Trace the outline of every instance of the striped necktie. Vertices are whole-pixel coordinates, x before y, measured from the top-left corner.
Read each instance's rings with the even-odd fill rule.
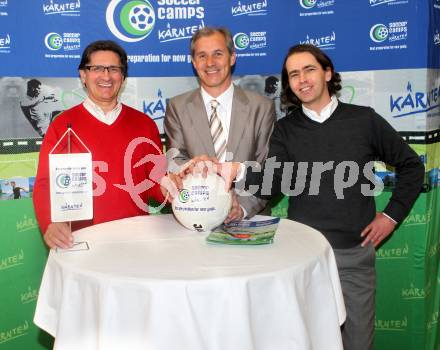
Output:
[[[226,145],[227,145],[224,131],[219,117],[217,113],[218,101],[212,99],[211,104],[211,114],[209,124],[216,156],[218,160],[223,160],[222,158],[226,151]]]

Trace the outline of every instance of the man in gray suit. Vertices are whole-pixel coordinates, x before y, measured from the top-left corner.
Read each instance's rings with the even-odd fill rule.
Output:
[[[167,107],[164,124],[168,149],[175,148],[180,152],[174,159],[178,164],[183,164],[193,158],[203,155],[216,158],[220,161],[256,161],[260,163],[266,158],[268,150],[268,143],[275,119],[275,111],[273,102],[267,98],[254,93],[243,90],[232,83],[232,69],[236,60],[235,50],[231,33],[225,28],[205,27],[195,32],[191,40],[191,55],[194,68],[197,72],[201,87],[170,99]],[[245,217],[250,217],[261,211],[265,206],[266,202],[253,196],[238,196],[226,221],[239,220]]]

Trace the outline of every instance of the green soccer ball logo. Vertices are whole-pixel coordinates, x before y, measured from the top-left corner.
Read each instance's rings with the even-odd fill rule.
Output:
[[[381,42],[385,41],[387,38],[389,33],[388,29],[385,25],[381,24],[377,24],[373,26],[370,31],[370,37],[373,41],[378,43]]]
[[[129,1],[122,9],[120,15],[120,22],[122,26],[129,34],[137,36],[141,36],[149,34],[153,30],[155,22],[155,13],[153,8],[151,4],[147,1]]]

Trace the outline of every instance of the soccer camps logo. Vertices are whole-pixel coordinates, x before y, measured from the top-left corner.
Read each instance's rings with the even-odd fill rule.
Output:
[[[387,26],[386,26],[383,24],[375,24],[370,30],[370,37],[374,42],[379,43],[384,41],[387,39],[389,32]]]
[[[233,36],[233,40],[235,48],[240,51],[248,49],[251,50],[260,50],[266,48],[267,44],[267,31],[252,31],[248,33],[239,32]],[[259,55],[262,53],[260,51]]]
[[[190,192],[186,189],[182,189],[179,194],[179,196],[178,198],[181,203],[187,203],[190,198]]]
[[[45,38],[44,43],[45,41],[45,46],[50,50],[55,51],[61,49],[61,48],[63,45],[63,39],[60,34],[53,32],[46,34]]]
[[[129,1],[125,0],[112,0],[109,4],[106,11],[106,22],[111,32],[119,39],[126,42],[136,42],[145,39],[153,30],[155,23],[155,14],[154,9],[148,0],[133,0]]]
[[[71,183],[71,179],[70,175],[63,173],[64,174],[59,174],[56,178],[56,183],[59,188],[68,188]]]
[[[317,1],[318,0],[301,0],[299,1],[301,6],[306,9],[310,9],[314,7],[316,5]]]
[[[238,33],[234,35],[233,40],[234,44],[236,49],[240,50],[244,50],[245,49],[249,46],[250,40],[248,35],[244,33]]]

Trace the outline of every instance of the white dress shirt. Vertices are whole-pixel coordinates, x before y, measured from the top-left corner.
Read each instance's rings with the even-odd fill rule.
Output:
[[[222,94],[215,98],[211,96],[201,86],[201,94],[205,108],[207,113],[208,122],[212,113],[211,101],[215,99],[218,103],[217,110],[217,115],[219,118],[222,125],[226,140],[227,141],[229,137],[230,124],[231,120],[232,109],[232,105],[234,89],[234,84],[231,84]],[[219,161],[224,163],[228,150],[227,148],[226,151],[222,157]],[[244,207],[240,205],[243,212],[243,218],[247,217],[247,212]]]
[[[312,120],[317,122],[322,123],[328,119],[330,118],[330,117],[336,109],[338,105],[338,101],[335,95],[331,95],[331,101],[323,108],[319,114],[313,110],[306,108],[303,103],[302,105],[302,109],[305,115]]]
[[[96,104],[88,97],[84,100],[83,105],[87,111],[100,121],[108,125],[112,125],[116,120],[121,112],[122,108],[122,103],[118,102],[114,109],[106,113]]]
[[[217,111],[217,115],[222,125],[226,141],[228,140],[231,119],[232,109],[232,105],[234,89],[234,85],[232,83],[222,94],[215,98],[211,96],[201,86],[201,93],[204,105],[207,113],[208,121],[212,113],[211,102],[212,100],[216,100],[218,103]],[[224,162],[226,158],[226,152],[221,159],[219,159],[220,162]]]

